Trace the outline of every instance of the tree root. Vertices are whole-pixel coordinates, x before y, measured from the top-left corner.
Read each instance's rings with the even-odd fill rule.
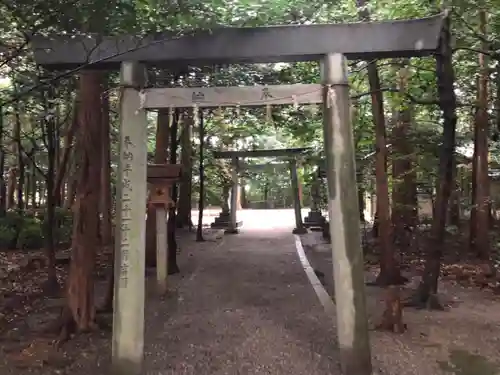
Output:
[[[45,330],[46,333],[52,333],[57,335],[57,338],[53,342],[54,347],[59,350],[62,346],[78,333],[82,333],[86,331],[79,331],[76,321],[74,319],[69,307],[64,307],[61,313],[56,320],[48,326]],[[86,332],[92,332],[100,329],[110,331],[112,326],[106,318],[100,317],[98,314],[93,322],[91,322]]]
[[[380,273],[375,280],[375,281],[370,282],[366,282],[367,287],[368,286],[373,286],[384,287],[396,285],[399,286],[406,284],[409,280],[409,279],[401,275],[398,275],[394,277],[389,278],[385,277],[381,277]]]
[[[77,326],[72,314],[68,307],[64,307],[62,310],[61,315],[56,323],[56,326],[58,323],[58,328],[59,334],[56,340],[54,340],[54,344],[57,349],[61,348],[62,345],[70,339],[72,335],[76,333]]]
[[[385,299],[386,307],[384,313],[383,313],[381,322],[374,328],[377,330],[381,330],[388,331],[401,334],[404,333],[407,328],[407,325],[403,323],[403,306],[401,301],[400,288],[397,286],[390,286],[387,291],[386,300]]]

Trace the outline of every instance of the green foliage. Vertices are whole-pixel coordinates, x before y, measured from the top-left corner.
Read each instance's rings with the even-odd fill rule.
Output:
[[[17,239],[17,249],[38,249],[42,248],[44,244],[43,241],[44,240],[43,236],[42,225],[40,221],[36,219],[26,218],[23,223]]]
[[[25,211],[21,213],[18,211],[8,211],[5,216],[0,218],[0,249],[38,249],[45,246],[46,230],[46,211]],[[53,225],[54,244],[68,243],[71,239],[73,218],[71,212],[60,208],[56,208],[55,213],[55,219]]]
[[[62,33],[144,34],[168,30],[177,35],[187,34],[197,29],[211,29],[223,26],[252,26],[330,22],[353,22],[359,19],[355,1],[281,0],[207,0],[164,1],[154,0],[91,0],[80,3],[69,1],[16,0],[11,7],[7,1],[0,5],[2,19],[0,23],[0,75],[8,79],[1,82],[0,101],[9,101],[17,91],[22,91],[41,81],[40,71],[35,67],[26,37],[31,34]],[[207,203],[219,204],[221,187],[231,182],[228,161],[213,160],[212,150],[300,147],[312,147],[318,156],[322,148],[322,111],[319,106],[273,107],[269,116],[265,108],[226,109],[221,112],[205,109],[206,143],[205,162]],[[414,148],[419,190],[429,192],[434,190],[441,137],[441,113],[436,104],[437,92],[434,58],[414,58],[405,62],[409,75],[405,92],[411,100],[399,94],[398,72],[401,60],[377,61],[384,97],[388,141],[391,141],[392,125],[401,107],[412,109],[412,126],[408,135]],[[451,0],[444,4],[452,10],[453,32],[455,39],[454,66],[456,74],[456,93],[460,103],[457,144],[467,150],[473,137],[471,123],[476,100],[477,56],[483,39],[490,41],[489,48],[494,54],[492,60],[498,60],[500,24],[499,2],[485,0],[468,2]],[[195,69],[174,84],[188,86],[214,86],[307,83],[319,83],[319,68],[317,62],[302,62],[293,64],[265,64],[207,67],[203,73]],[[354,111],[352,117],[359,181],[367,192],[373,187],[374,131],[365,61],[350,61],[350,80]],[[11,104],[5,108],[4,139],[11,139],[13,125],[12,114],[16,110],[22,113],[21,117],[23,138],[20,142],[25,153],[34,152],[37,178],[43,183],[47,169],[47,134],[41,121],[49,112],[41,99],[41,90],[33,90],[15,105]],[[367,6],[373,20],[424,17],[438,12],[439,1],[403,0],[395,4],[388,0],[370,0]],[[264,183],[267,179],[273,199],[282,200],[288,193],[287,174],[275,175],[264,172],[250,176],[248,197],[252,199],[262,197]],[[63,134],[66,119],[71,117],[75,88],[75,79],[58,80],[57,89],[58,133]],[[0,222],[0,231],[6,239],[14,238],[8,247],[14,247],[24,224],[19,214],[10,212]],[[110,89],[112,132],[112,153],[117,154],[118,97],[116,93],[117,73],[110,76]],[[72,213],[56,212],[54,225],[56,242],[65,241],[71,237]],[[478,9],[487,9],[489,15],[487,35],[481,35],[478,26]],[[150,113],[148,128],[148,149],[153,153],[156,122],[155,113]],[[197,196],[197,139],[195,139],[193,198]],[[493,83],[498,75],[498,61],[492,61],[490,77]],[[17,157],[4,147],[7,165]],[[492,142],[493,159],[498,158],[499,142]],[[25,214],[41,222],[45,222],[45,214]],[[306,171],[302,177],[306,185],[311,181],[311,171]],[[493,104],[490,109],[492,121],[499,118]],[[499,92],[491,87],[492,104]],[[159,71],[150,72],[155,79],[165,72]],[[263,163],[271,160],[246,161]],[[12,55],[19,47],[20,53]],[[398,156],[391,154],[391,160]]]
[[[18,234],[14,227],[6,225],[6,223],[0,220],[0,249],[13,249],[16,244],[17,240],[17,236]]]

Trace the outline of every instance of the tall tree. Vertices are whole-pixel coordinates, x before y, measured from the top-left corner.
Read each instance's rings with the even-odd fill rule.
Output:
[[[191,229],[192,225],[191,213],[192,205],[192,186],[193,164],[192,160],[193,156],[192,137],[193,117],[192,110],[188,109],[186,114],[183,118],[181,136],[181,162],[183,166],[183,171],[179,191],[179,198],[177,216],[177,226],[181,228],[186,226]]]
[[[74,213],[74,223],[72,241],[72,259],[67,284],[67,305],[63,312],[63,327],[61,339],[66,339],[67,335],[75,331],[84,332],[92,329],[95,323],[94,284],[93,272],[94,272],[96,252],[100,245],[99,239],[100,235],[99,221],[100,195],[101,158],[102,152],[102,113],[101,109],[102,79],[102,73],[94,71],[85,71],[80,74],[79,86],[81,102],[81,107],[79,112],[80,126],[77,143],[79,161],[78,166],[78,182],[77,186]]]
[[[386,128],[383,97],[377,65],[377,61],[369,61],[367,66],[369,85],[371,96],[373,121],[375,126],[375,138],[376,156],[375,165],[376,187],[376,207],[377,233],[381,250],[380,271],[376,282],[380,285],[388,285],[400,283],[401,279],[398,262],[396,260],[392,240],[390,214],[389,191],[387,177],[387,156],[388,158],[386,135]],[[370,17],[366,0],[357,0],[358,13],[361,20],[366,21],[370,21]]]
[[[453,66],[451,40],[450,19],[446,16],[441,35],[440,49],[436,57],[436,71],[439,101],[439,105],[443,115],[443,122],[442,145],[439,160],[439,180],[435,204],[435,210],[431,228],[431,242],[427,248],[423,277],[415,294],[408,304],[421,307],[441,308],[437,296],[437,291],[446,232],[446,219],[453,181],[453,169],[455,161],[456,132],[457,116],[456,112],[457,104],[454,88],[455,75]]]
[[[479,73],[477,101],[477,109],[475,119],[475,155],[473,168],[475,169],[475,201],[476,207],[475,218],[475,241],[473,242],[476,251],[479,257],[485,260],[489,260],[490,256],[490,248],[489,233],[490,225],[489,221],[490,217],[490,205],[489,201],[490,193],[490,186],[488,172],[489,168],[488,151],[489,129],[488,97],[489,68],[486,54],[480,52],[479,57]],[[479,28],[482,35],[486,36],[487,14],[485,10],[480,10],[479,15]],[[487,51],[489,47],[487,43],[483,41],[482,49]]]

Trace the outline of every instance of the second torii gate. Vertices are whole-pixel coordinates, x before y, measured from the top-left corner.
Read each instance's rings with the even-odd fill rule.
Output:
[[[294,202],[295,226],[293,234],[303,234],[307,232],[302,220],[300,196],[298,179],[296,157],[308,152],[310,148],[289,148],[287,149],[261,150],[229,151],[214,151],[214,158],[219,159],[232,159],[232,167],[231,171],[232,177],[232,184],[230,208],[230,219],[228,225],[227,233],[238,233],[237,224],[237,199],[239,186],[238,179],[238,172],[245,168],[245,166],[239,163],[239,159],[250,157],[254,158],[265,157],[287,157],[290,172],[291,184]],[[250,165],[246,165],[246,167],[253,167]]]

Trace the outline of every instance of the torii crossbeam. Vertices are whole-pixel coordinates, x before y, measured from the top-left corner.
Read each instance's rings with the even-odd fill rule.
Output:
[[[81,35],[34,36],[31,41],[37,63],[51,69],[69,69],[84,65],[91,64],[93,69],[118,69],[123,61],[140,61],[149,65],[169,67],[176,66],[204,66],[218,64],[288,62],[320,60],[326,53],[342,53],[349,59],[395,58],[430,55],[436,51],[443,22],[442,14],[427,18],[366,23],[295,25],[248,28],[223,27],[181,35],[167,32],[144,36],[136,36],[130,35],[109,37]]]

